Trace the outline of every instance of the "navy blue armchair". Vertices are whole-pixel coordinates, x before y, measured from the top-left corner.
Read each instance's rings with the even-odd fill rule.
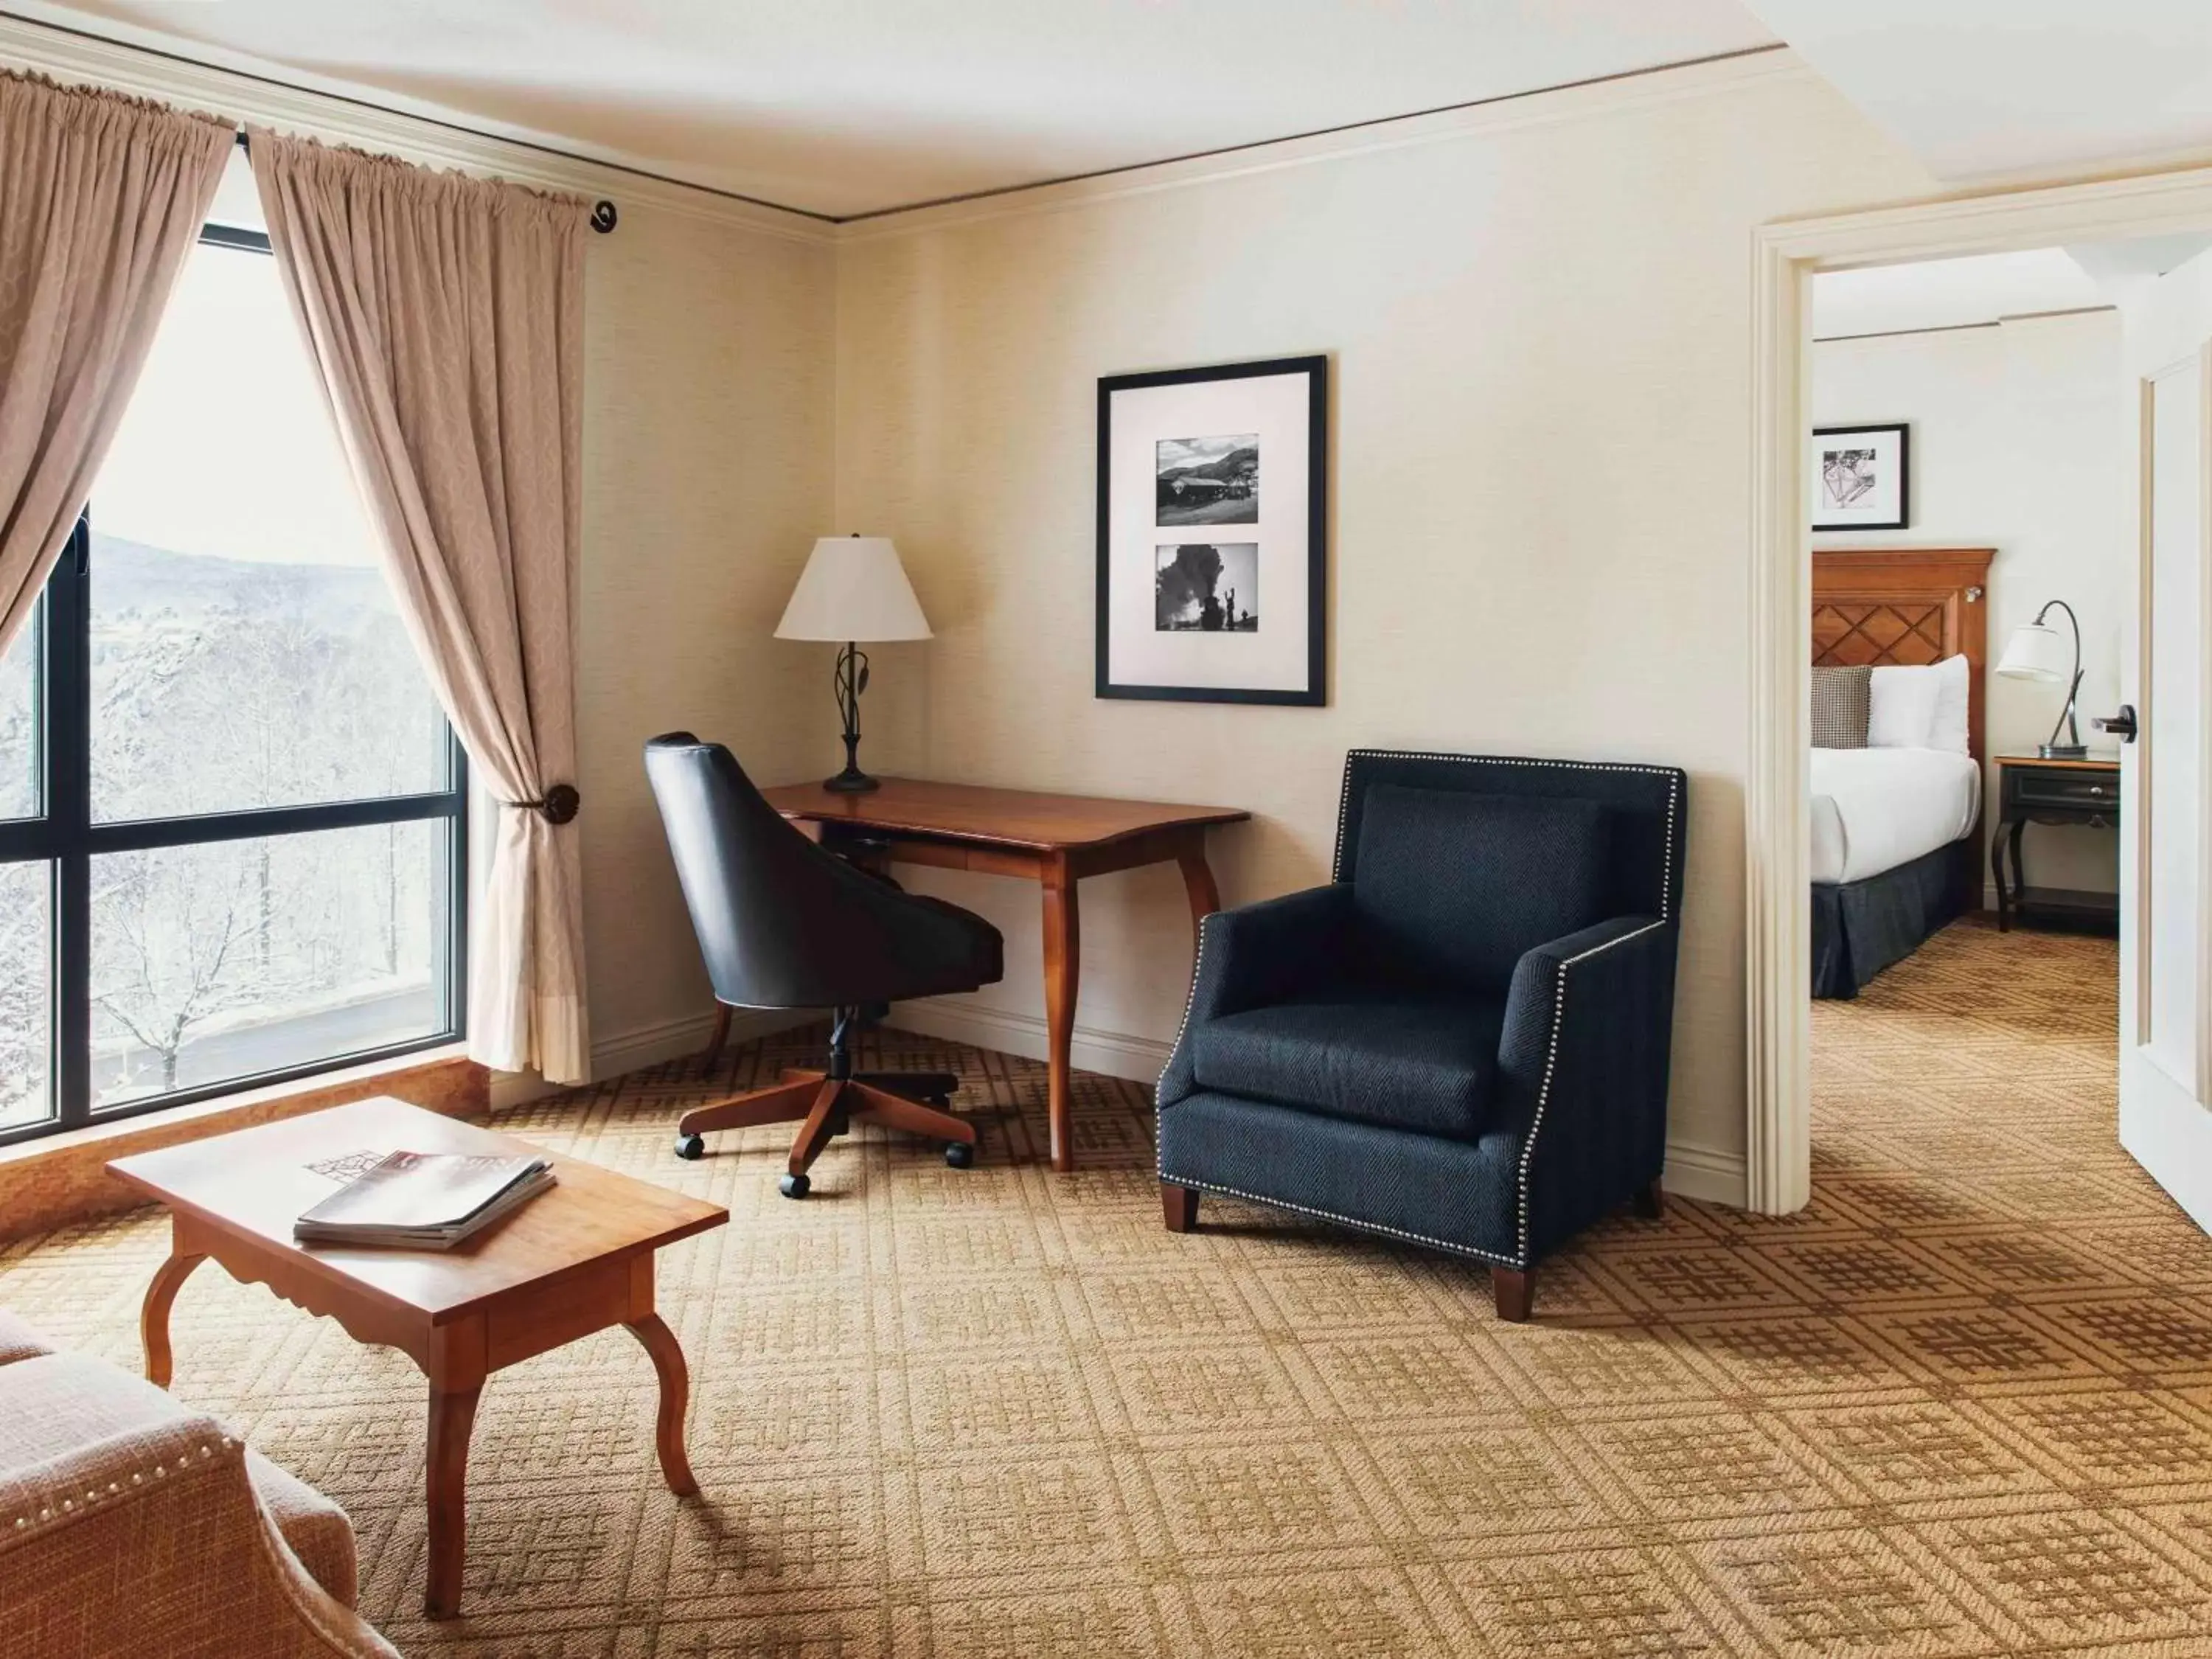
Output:
[[[1539,1259],[1624,1201],[1658,1213],[1685,838],[1683,771],[1640,765],[1357,750],[1347,757],[1332,884],[1206,917],[1185,1020],[1158,1087],[1158,1169],[1168,1227],[1193,1231],[1202,1190],[1253,1200],[1489,1262],[1500,1317],[1527,1319]]]

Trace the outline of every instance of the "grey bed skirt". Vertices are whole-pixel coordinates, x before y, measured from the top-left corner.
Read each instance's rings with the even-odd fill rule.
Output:
[[[1852,1000],[1873,977],[1916,950],[1929,936],[1961,914],[1957,847],[1948,844],[1879,874],[1848,884],[1811,884],[1811,995],[1816,999]]]

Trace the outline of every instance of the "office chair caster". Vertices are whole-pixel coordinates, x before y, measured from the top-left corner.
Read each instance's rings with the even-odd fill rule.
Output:
[[[680,1159],[695,1162],[703,1157],[705,1148],[702,1137],[697,1133],[686,1136],[679,1135],[675,1143],[675,1155]]]
[[[789,1199],[799,1200],[806,1197],[811,1187],[810,1176],[805,1174],[787,1175],[780,1181],[779,1188],[782,1195]]]
[[[970,1144],[963,1142],[950,1142],[945,1146],[944,1156],[946,1165],[955,1169],[967,1169],[973,1164],[975,1149]]]

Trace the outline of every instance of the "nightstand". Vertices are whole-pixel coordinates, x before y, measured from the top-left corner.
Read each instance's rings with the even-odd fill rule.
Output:
[[[2093,755],[2084,759],[2049,759],[2030,755],[1996,756],[2000,782],[1991,853],[1999,928],[2008,931],[2013,917],[2044,916],[2056,921],[2118,929],[2118,895],[2028,886],[2021,853],[2024,828],[2029,823],[2118,829],[2120,823],[2119,763],[2117,755]],[[2011,870],[2009,882],[2005,867],[2008,848]]]

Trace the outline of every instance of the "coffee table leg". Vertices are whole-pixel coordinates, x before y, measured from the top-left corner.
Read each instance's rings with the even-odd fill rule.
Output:
[[[667,1486],[679,1496],[695,1496],[699,1489],[685,1454],[684,1434],[688,1401],[688,1368],[678,1340],[657,1313],[648,1313],[627,1323],[652,1359],[659,1380],[659,1404],[656,1437],[658,1453]]]
[[[465,1482],[468,1450],[481,1386],[445,1390],[434,1383],[430,1390],[427,1462],[428,1561],[424,1607],[427,1617],[439,1619],[453,1617],[459,1611],[465,1571]]]
[[[204,1256],[178,1250],[173,1245],[173,1252],[155,1273],[142,1305],[141,1328],[146,1380],[166,1389],[172,1379],[173,1358],[168,1325],[171,1309],[177,1292]]]

